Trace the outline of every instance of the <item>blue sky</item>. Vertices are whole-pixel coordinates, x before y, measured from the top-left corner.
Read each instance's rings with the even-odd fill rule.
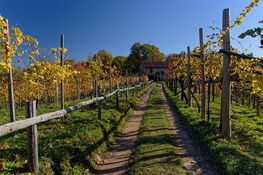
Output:
[[[179,52],[185,50],[188,45],[192,47],[198,46],[198,29],[203,26],[206,35],[210,30],[206,27],[215,21],[215,25],[221,28],[222,12],[223,8],[230,8],[231,12],[231,19],[234,19],[250,1],[246,0],[169,0],[70,0],[0,0],[0,14],[9,20],[9,24],[19,26],[24,33],[32,35],[38,39],[41,48],[46,48],[59,47],[60,34],[65,34],[65,46],[68,50],[69,56],[79,59],[86,59],[89,53],[93,54],[102,48],[115,55],[122,55],[126,56],[129,54],[131,45],[136,42],[149,43],[158,46],[162,52],[166,54]],[[235,39],[242,32],[249,28],[258,26],[258,21],[263,18],[263,2],[249,14],[242,25],[232,31],[232,35]],[[257,56],[263,56],[263,49],[259,49],[259,39],[249,39],[241,40],[243,48],[247,48]],[[233,41],[233,46],[240,47],[237,41]]]

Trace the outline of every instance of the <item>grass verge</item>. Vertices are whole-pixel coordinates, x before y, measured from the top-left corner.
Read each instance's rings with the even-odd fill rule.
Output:
[[[190,108],[182,102],[165,86],[165,92],[167,95],[169,100],[174,106],[181,117],[181,119],[185,125],[189,128],[193,138],[199,143],[201,148],[206,152],[208,152],[210,158],[219,168],[223,174],[232,175],[263,175],[263,116],[256,116],[256,111],[247,107],[236,104],[232,104],[232,121],[233,137],[231,140],[227,140],[220,137],[218,129],[220,112],[220,98],[216,98],[214,102],[211,102],[211,115],[210,122],[208,123],[200,118],[200,114],[198,113],[197,108]]]
[[[149,89],[151,85],[145,88],[146,89],[141,90],[132,97],[131,93],[128,102],[125,101],[125,97],[124,93],[120,98],[120,107],[116,108],[115,100],[103,103],[103,119],[98,121],[96,105],[87,107],[69,114],[63,119],[57,119],[38,125],[39,147],[40,169],[39,174],[89,174],[95,165],[99,155],[107,150],[108,146],[114,139],[116,134],[121,130],[124,123],[131,113],[133,107],[138,103],[141,98]],[[26,132],[22,131],[16,133],[15,137],[11,135],[0,138],[0,174],[25,174],[28,172],[27,163],[27,151]],[[55,105],[44,106],[39,107],[37,114],[49,112],[57,106]]]
[[[147,109],[144,116],[143,122],[138,141],[137,140],[135,151],[132,158],[132,162],[130,165],[129,173],[136,175],[162,175],[185,174],[182,168],[181,160],[179,156],[176,152],[176,146],[174,138],[172,138],[172,133],[170,129],[170,125],[164,110],[162,99],[161,97],[159,85],[156,85],[153,90],[150,96],[148,103]]]

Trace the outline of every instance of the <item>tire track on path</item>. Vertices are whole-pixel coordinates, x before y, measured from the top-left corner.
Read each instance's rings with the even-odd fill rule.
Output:
[[[204,159],[200,150],[196,147],[195,147],[193,142],[191,138],[187,134],[186,129],[181,123],[178,116],[169,103],[167,98],[164,93],[163,87],[161,87],[161,94],[164,105],[164,109],[167,116],[169,120],[171,125],[171,129],[174,135],[178,149],[178,154],[182,157],[183,165],[183,166],[186,171],[188,175],[217,175],[217,174],[213,169],[209,163],[205,160]]]
[[[144,96],[140,103],[137,106],[133,111],[133,113],[131,117],[130,116],[124,125],[124,126],[122,131],[113,144],[106,155],[104,161],[97,166],[95,174],[100,175],[114,175],[127,174],[129,162],[130,162],[130,158],[132,154],[132,151],[135,145],[134,145],[138,137],[142,119],[143,121],[143,116],[146,109],[150,93],[151,93],[152,89],[150,89]]]

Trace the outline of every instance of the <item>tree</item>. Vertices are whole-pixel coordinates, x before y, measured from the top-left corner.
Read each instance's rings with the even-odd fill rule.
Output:
[[[113,60],[113,66],[115,66],[118,70],[122,70],[125,62],[127,58],[128,57],[120,56],[116,56]]]
[[[165,59],[165,58],[164,54],[160,52],[159,48],[153,45],[149,44],[142,44],[138,42],[132,45],[130,54],[124,64],[124,67],[129,71],[135,73],[137,73],[142,62],[155,62],[164,61]]]
[[[149,62],[155,62],[164,61],[165,59],[164,54],[160,52],[159,48],[153,45],[148,44],[144,44],[142,47],[142,50],[143,60]]]
[[[113,57],[110,53],[105,50],[101,50],[95,55],[99,58],[100,58],[103,63],[104,64],[108,64],[113,61]]]

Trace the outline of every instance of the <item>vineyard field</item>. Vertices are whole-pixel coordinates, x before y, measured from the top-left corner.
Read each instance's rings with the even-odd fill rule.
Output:
[[[55,0],[51,1],[17,0],[0,0],[0,175],[133,175],[263,175],[263,0],[250,0],[236,1],[222,0],[218,2],[189,0],[190,1],[158,0],[153,2],[145,1],[105,1],[101,2],[81,0],[77,2]]]

